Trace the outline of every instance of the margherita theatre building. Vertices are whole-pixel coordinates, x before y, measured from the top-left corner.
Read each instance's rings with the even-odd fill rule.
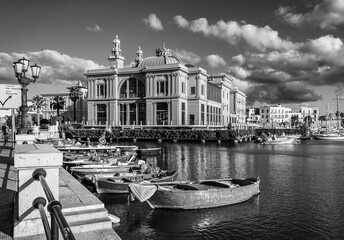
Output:
[[[118,125],[122,126],[145,125],[171,125],[175,126],[194,125],[206,126],[210,125],[219,126],[226,126],[230,123],[238,124],[241,118],[231,108],[230,100],[240,98],[239,102],[245,106],[246,95],[233,87],[231,76],[225,74],[217,75],[208,75],[204,69],[183,62],[173,55],[171,51],[164,46],[156,50],[156,55],[151,57],[143,58],[143,53],[139,46],[136,56],[135,63],[129,67],[124,67],[124,58],[121,51],[119,39],[117,35],[113,41],[113,49],[108,59],[110,64],[109,68],[88,70],[87,75],[88,98],[87,102],[88,108],[88,125]],[[233,93],[239,96],[233,99]]]

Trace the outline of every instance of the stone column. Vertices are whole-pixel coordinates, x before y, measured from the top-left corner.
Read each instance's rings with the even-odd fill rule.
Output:
[[[130,121],[130,107],[128,103],[125,104],[126,108],[126,121],[125,125],[129,125]]]
[[[46,171],[46,175],[45,179],[55,199],[59,201],[59,169],[62,165],[63,153],[49,145],[43,144],[26,144],[22,145],[17,145],[15,149],[14,158],[14,166],[17,171],[18,177],[18,193],[16,201],[18,211],[15,217],[17,223],[14,228],[13,237],[15,239],[22,237],[26,239],[33,235],[44,234],[44,230],[41,218],[38,210],[34,208],[32,204],[35,199],[42,196],[49,204],[41,183],[33,179],[33,172],[37,169],[42,168]],[[46,214],[50,220],[50,214],[45,207]]]
[[[105,97],[108,98],[110,97],[110,78],[106,78],[105,81],[106,95]]]
[[[152,114],[153,118],[152,121],[152,125],[156,125],[156,121],[157,123],[156,118],[156,104],[154,101],[152,104]]]
[[[92,92],[93,98],[96,98],[96,94],[97,88],[96,83],[96,79],[93,79],[92,83],[93,85],[93,94]]]
[[[170,73],[168,76],[167,74],[168,88],[168,96],[172,96],[172,76]]]
[[[175,91],[178,96],[180,94],[179,89],[179,81],[178,80],[180,79],[177,78],[179,74],[178,73],[174,73],[173,75],[174,77],[175,87]]]
[[[199,98],[199,83],[200,77],[198,74],[195,78],[195,83],[196,83],[195,87],[196,89],[195,94],[195,98]]]
[[[172,117],[171,110],[171,106],[172,104],[171,103],[173,102],[169,101],[168,104],[168,124],[166,125],[171,125],[171,118],[172,120],[171,115]]]
[[[93,124],[95,125],[99,124],[97,122],[97,105],[95,104],[93,104]]]

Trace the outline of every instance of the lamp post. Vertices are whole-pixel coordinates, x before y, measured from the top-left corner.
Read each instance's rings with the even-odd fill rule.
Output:
[[[69,96],[73,103],[73,122],[76,122],[76,103],[78,100],[83,99],[86,97],[87,93],[87,88],[83,86],[80,80],[79,79],[77,86],[69,87]],[[82,108],[81,110],[81,120],[82,118]]]
[[[28,69],[29,64],[29,60],[24,58],[18,60],[18,61],[13,63],[14,70],[16,78],[18,79],[18,83],[22,86],[21,90],[22,96],[21,95],[22,100],[22,104],[20,108],[21,114],[21,124],[18,130],[18,133],[25,134],[28,132],[28,123],[27,119],[28,117],[27,112],[29,111],[29,107],[27,105],[27,91],[28,91],[27,87],[31,82],[35,84],[35,82],[39,76],[41,68],[41,67],[36,64],[32,66],[31,65],[32,77],[33,79],[26,77],[26,73]]]

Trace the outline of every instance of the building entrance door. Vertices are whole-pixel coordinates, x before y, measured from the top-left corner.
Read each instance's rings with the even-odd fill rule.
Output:
[[[194,114],[190,114],[189,117],[190,121],[190,125],[194,125],[195,123],[195,115]]]
[[[161,103],[157,103],[156,117],[157,125],[167,125],[168,121],[168,104],[165,102]]]

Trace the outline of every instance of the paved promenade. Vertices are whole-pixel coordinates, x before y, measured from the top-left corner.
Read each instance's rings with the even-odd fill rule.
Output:
[[[12,240],[14,225],[14,214],[15,198],[17,191],[17,175],[14,169],[14,151],[12,148],[12,140],[4,141],[0,133],[0,240]],[[60,170],[59,190],[60,194],[60,200],[64,207],[64,209],[85,208],[88,206],[96,206],[100,204],[103,205],[95,196],[90,193],[78,182],[62,168]],[[115,240],[121,238],[113,231],[112,227],[108,229],[88,231],[75,234],[76,239],[91,240]],[[46,238],[40,235],[30,239],[40,240]]]
[[[17,191],[17,176],[14,170],[14,162],[12,144],[12,139],[7,140],[9,141],[4,141],[1,133],[0,144],[0,240],[7,240],[12,239],[13,233],[13,217],[14,203],[15,195]]]

